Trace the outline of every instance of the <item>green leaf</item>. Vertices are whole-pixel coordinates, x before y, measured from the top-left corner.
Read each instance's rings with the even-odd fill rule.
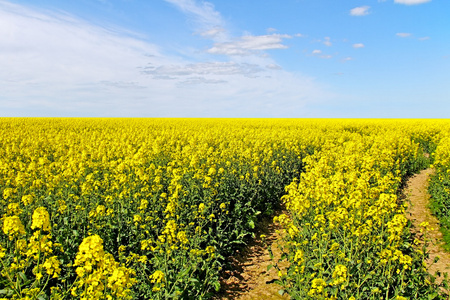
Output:
[[[273,266],[274,265],[270,264],[267,266],[267,271],[269,271]]]
[[[215,291],[219,292],[218,291],[220,290],[221,286],[219,281],[215,281],[213,284],[213,285],[215,289]]]
[[[435,299],[439,296],[438,295],[437,293],[432,293],[434,294],[429,294],[428,297],[429,300]]]
[[[269,255],[271,260],[273,260],[274,259],[274,255],[272,250],[272,246],[269,246],[268,249]]]
[[[0,290],[0,295],[11,296],[13,295],[13,290],[11,289],[5,288],[7,289],[4,289]]]
[[[252,220],[251,219],[248,223],[249,227],[252,229],[256,228],[255,227],[254,221]]]
[[[26,276],[23,272],[18,272],[18,273],[20,277],[23,281],[27,281],[28,280]]]
[[[180,278],[177,280],[184,280],[183,278],[188,275],[191,269],[191,267],[184,269],[180,272],[178,276]]]
[[[278,295],[279,293],[282,297],[284,295],[285,291],[282,289],[278,291]]]

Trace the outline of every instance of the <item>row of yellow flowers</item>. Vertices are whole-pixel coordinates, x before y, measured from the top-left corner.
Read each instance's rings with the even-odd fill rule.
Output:
[[[434,151],[430,153],[433,160],[434,174],[432,174],[428,190],[431,196],[430,207],[434,215],[436,215],[440,222],[441,231],[445,242],[444,247],[448,252],[450,249],[450,132],[444,132],[446,131],[440,133],[440,138],[434,144]]]
[[[365,121],[351,131],[343,132],[341,128],[330,126],[322,136],[324,143],[315,153],[305,159],[306,172],[286,187],[287,195],[282,197],[290,216],[282,215],[274,219],[284,226],[285,243],[282,248],[290,265],[288,269],[280,269],[281,282],[293,299],[446,299],[435,286],[433,277],[428,274],[424,262],[428,254],[425,246],[410,234],[409,223],[405,215],[406,201],[399,199],[401,186],[407,176],[428,165],[424,153],[439,141],[441,133],[449,130],[449,123],[444,121],[380,121],[377,126],[361,126]],[[424,222],[422,231],[429,229]]]
[[[296,177],[283,200],[289,209],[289,215],[277,219],[286,226],[286,256],[292,264],[288,271],[282,270],[281,278],[293,298],[373,298],[412,297],[413,293],[430,294],[433,286],[425,282],[426,274],[421,265],[425,254],[412,249],[403,207],[396,194],[404,177],[422,166],[422,151],[440,139],[440,134],[449,124],[445,121],[357,120],[135,119],[0,119],[0,283],[0,299],[140,299],[207,298],[220,287],[219,276],[228,256],[251,236],[259,217],[271,214],[278,206],[285,187]]]

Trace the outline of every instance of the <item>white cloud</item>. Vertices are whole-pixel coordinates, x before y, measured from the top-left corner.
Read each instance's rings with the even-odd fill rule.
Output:
[[[410,33],[396,33],[396,36],[403,38],[406,38],[412,36],[412,34]]]
[[[222,36],[226,31],[224,28],[220,27],[214,27],[214,28],[204,31],[200,32],[199,34],[205,38],[216,39]]]
[[[291,73],[279,68],[274,60],[269,57],[254,56],[236,57],[224,62],[214,61],[202,62],[196,57],[166,55],[159,46],[138,39],[136,35],[120,30],[101,27],[61,12],[39,11],[0,0],[0,116],[74,116],[185,117],[205,116],[214,117],[305,117],[304,107],[328,96],[314,80],[298,73]],[[288,35],[245,36],[234,42],[234,49],[249,52],[285,48],[282,42]],[[170,1],[196,16],[211,28],[200,31],[211,37],[221,33],[221,24],[217,13],[211,18],[205,15],[208,11],[213,12],[211,7],[202,2],[199,11],[190,6],[194,1]]]
[[[148,82],[144,82],[137,68],[152,60],[163,63],[169,59],[162,56],[157,46],[141,41],[122,32],[92,25],[86,22],[64,13],[57,13],[46,11],[38,11],[4,1],[0,1],[0,73],[0,99],[1,115],[49,115],[54,114],[62,116],[69,115],[82,115],[89,116],[95,112],[98,116],[116,107],[118,111],[126,113],[128,109],[122,99],[127,95],[131,104],[134,97],[139,97],[155,86]]]
[[[325,37],[324,40],[323,44],[329,47],[333,45],[332,44],[330,40],[330,37]]]
[[[395,3],[403,4],[408,5],[416,5],[425,3],[430,2],[432,1],[430,0],[394,0]]]
[[[350,15],[353,16],[364,16],[369,14],[369,12],[370,6],[360,6],[362,7],[357,7],[350,10]]]
[[[218,84],[225,83],[228,81],[217,79],[207,79],[204,77],[190,77],[185,80],[180,82],[179,85],[190,85],[209,84]]]
[[[185,0],[164,0],[174,5],[183,12],[189,16],[193,17],[202,29],[200,33],[201,36],[212,39],[216,43],[206,51],[211,54],[218,54],[232,56],[247,56],[264,50],[279,49],[284,49],[288,47],[282,44],[282,40],[288,38],[292,37],[288,35],[278,34],[269,34],[277,31],[275,28],[267,28],[268,34],[256,36],[248,34],[236,39],[230,37],[226,29],[226,25],[220,13],[214,9],[214,5],[207,1]]]
[[[209,2],[203,1],[200,3],[194,0],[165,0],[165,1],[174,5],[183,12],[189,15],[195,19],[200,25],[212,28],[219,27],[223,27],[224,22],[222,18],[220,13],[215,10],[214,5]]]
[[[270,64],[266,65],[266,68],[273,70],[281,70],[282,68],[282,67],[276,64]]]
[[[100,80],[116,80],[136,72],[135,68],[147,61],[149,56],[157,57],[161,55],[157,46],[146,43],[124,34],[104,28],[94,26],[65,14],[47,14],[30,10],[24,7],[4,2],[0,2],[0,55],[0,78],[7,78],[14,81],[21,81],[25,79],[31,82],[42,82],[77,83]],[[125,73],[121,75],[110,72],[115,69],[119,69]]]
[[[354,48],[364,48],[365,47],[363,43],[356,43],[351,46]]]
[[[202,75],[204,76],[209,75],[241,75],[249,77],[254,77],[255,74],[264,71],[258,64],[256,64],[229,62],[209,62],[205,63],[196,63],[173,65],[164,65],[156,67],[154,66],[148,66],[143,69],[142,73],[168,79],[177,79],[179,75],[180,77],[195,75],[195,76]]]
[[[203,37],[218,42],[222,42],[229,39],[229,35],[226,29],[226,23],[219,12],[217,11],[212,3],[206,1],[186,0],[163,0],[173,5],[193,20],[197,27],[196,31]]]
[[[412,38],[416,40],[416,39],[420,41],[425,41],[430,39],[430,37],[428,36],[420,37],[418,38],[414,37],[412,33],[396,33],[396,37],[397,36],[401,38]]]
[[[215,43],[212,48],[208,49],[207,52],[213,54],[232,55],[236,55],[243,56],[253,54],[256,52],[254,51],[277,49],[284,49],[288,48],[286,45],[282,44],[283,39],[290,38],[292,37],[288,35],[275,34],[270,35],[251,36],[253,35],[242,36],[240,39],[234,41],[221,43]]]
[[[332,57],[332,55],[324,54],[323,53],[321,50],[317,49],[316,49],[311,52],[311,53],[317,57],[324,59],[331,59]]]

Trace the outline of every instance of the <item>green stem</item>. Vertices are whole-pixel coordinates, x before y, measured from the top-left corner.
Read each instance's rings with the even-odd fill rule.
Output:
[[[15,284],[14,286],[13,281],[9,275],[9,272],[6,272],[7,269],[3,261],[3,259],[0,259],[2,265],[4,270],[5,270],[6,276],[9,281],[11,285],[11,286],[16,293],[17,295],[21,297],[21,291],[16,289]]]

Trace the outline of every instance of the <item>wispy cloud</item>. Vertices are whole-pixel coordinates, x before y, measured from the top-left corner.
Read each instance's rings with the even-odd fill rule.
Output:
[[[410,38],[415,40],[424,41],[428,40],[431,38],[428,36],[420,37],[416,37],[411,33],[396,33],[396,37],[397,36],[401,38]]]
[[[271,64],[266,65],[266,68],[273,70],[282,70],[282,67],[276,64],[273,63]]]
[[[350,15],[353,16],[364,16],[369,14],[369,12],[370,6],[362,6],[360,7],[356,7],[350,10]]]
[[[327,54],[323,54],[322,50],[316,49],[312,51],[311,54],[317,57],[324,59],[330,59],[334,56]]]
[[[411,33],[407,33],[401,32],[403,33],[396,33],[396,37],[397,36],[401,38],[405,38],[413,36],[412,35]]]
[[[302,116],[302,109],[309,103],[313,103],[325,97],[321,87],[312,78],[283,70],[272,58],[259,56],[229,57],[230,61],[214,61],[214,56],[209,55],[208,62],[199,62],[198,58],[185,55],[168,54],[160,46],[139,39],[139,34],[131,34],[125,30],[102,27],[61,12],[38,10],[0,0],[0,108],[0,116],[126,116],[169,117],[192,116],[227,117],[278,116]],[[214,38],[216,49],[226,49],[216,39],[225,29],[222,18],[209,3],[203,2],[170,0],[181,10],[198,21],[205,38]],[[290,36],[273,34],[261,36],[250,35],[231,40],[230,49],[250,53],[272,49],[282,49],[288,47],[281,42]]]
[[[425,3],[430,2],[432,1],[430,0],[394,0],[395,3],[403,4],[408,5],[416,5]]]
[[[163,0],[173,5],[191,19],[192,19],[196,27],[196,33],[203,37],[217,42],[224,41],[229,39],[229,34],[226,28],[226,23],[219,12],[217,11],[212,3],[204,1],[201,2],[193,0]]]
[[[333,45],[332,44],[330,37],[325,37],[324,40],[323,44],[329,47]]]
[[[0,0],[0,75],[0,89],[3,93],[0,97],[1,115],[19,115],[26,114],[30,116],[66,115],[102,116],[107,111],[113,114],[115,110],[125,113],[133,107],[135,97],[141,97],[156,86],[151,82],[144,82],[137,68],[152,60],[161,63],[169,60],[161,54],[158,46],[142,41],[119,30],[96,26],[65,13],[48,11],[38,11],[19,5]],[[129,107],[120,99],[126,95],[129,100]]]
[[[223,27],[224,23],[221,14],[217,11],[212,3],[204,1],[200,2],[193,0],[165,0],[165,1],[174,5],[183,12],[193,18],[196,22],[202,26],[212,28]]]
[[[354,48],[363,48],[366,46],[362,43],[356,43],[351,46]]]
[[[249,77],[254,77],[255,74],[264,71],[259,65],[246,63],[224,62],[209,62],[207,63],[184,64],[180,65],[164,65],[156,67],[150,66],[144,67],[142,73],[149,75],[153,75],[158,77],[176,79],[181,76],[182,77],[194,75],[194,76],[203,75],[203,76],[210,75],[241,75]]]
[[[0,57],[0,77],[21,82],[25,80],[36,83],[53,82],[78,83],[107,80],[112,81],[120,81],[131,74],[136,73],[135,68],[144,63],[151,57],[157,57],[161,56],[159,49],[156,45],[146,43],[122,33],[107,28],[97,27],[66,14],[56,14],[34,11],[21,6],[1,1],[0,6]],[[120,69],[123,75],[111,71]]]
[[[253,35],[243,36],[235,41],[220,43],[215,43],[212,48],[208,49],[207,52],[211,54],[233,55],[237,55],[242,56],[253,54],[257,51],[265,50],[278,49],[284,49],[288,48],[286,45],[282,44],[283,39],[290,38],[292,37],[288,35],[273,34],[269,35],[251,36]]]
[[[208,79],[204,77],[191,77],[181,82],[180,81],[179,85],[189,85],[212,84],[219,84],[226,83],[227,81],[219,79]]]
[[[214,28],[204,31],[200,32],[199,34],[204,37],[206,38],[213,39],[213,40],[218,38],[226,32],[224,28],[218,27],[214,27]]]

